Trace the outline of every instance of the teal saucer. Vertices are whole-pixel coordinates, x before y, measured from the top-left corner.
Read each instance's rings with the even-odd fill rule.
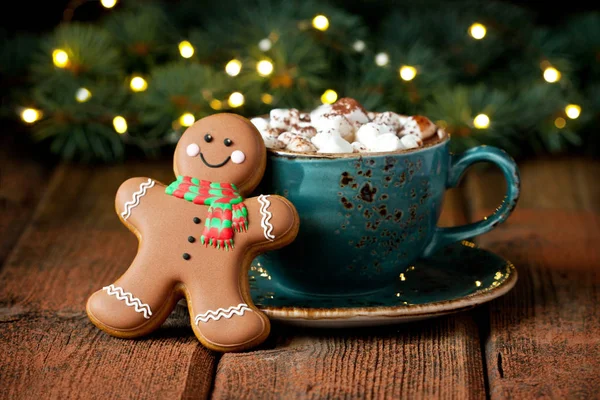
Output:
[[[393,324],[425,319],[466,310],[505,294],[514,286],[517,280],[517,272],[513,264],[489,251],[479,248],[473,242],[463,241],[447,247],[428,259],[419,260],[400,274],[397,280],[383,289],[363,295],[343,296],[316,296],[291,291],[273,281],[268,271],[257,264],[252,265],[249,272],[250,289],[253,300],[258,308],[262,310],[272,319],[292,324],[313,327],[337,327],[370,326]]]

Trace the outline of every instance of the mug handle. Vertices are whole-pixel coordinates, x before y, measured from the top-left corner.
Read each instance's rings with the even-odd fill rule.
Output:
[[[452,188],[457,186],[467,168],[478,162],[490,162],[497,165],[501,170],[507,183],[507,192],[501,204],[492,214],[477,222],[454,227],[436,227],[432,239],[423,252],[423,257],[430,257],[439,249],[449,244],[486,233],[505,221],[515,208],[519,197],[520,187],[520,179],[518,167],[513,159],[504,150],[491,146],[482,145],[468,150],[461,154],[452,156],[446,188]]]

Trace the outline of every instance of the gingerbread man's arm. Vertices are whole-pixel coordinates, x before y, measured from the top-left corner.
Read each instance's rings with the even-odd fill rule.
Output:
[[[299,218],[295,207],[286,199],[280,196],[274,195],[260,195],[260,196],[247,199],[244,201],[248,211],[248,232],[241,235],[248,235],[248,244],[273,244],[268,249],[273,249],[285,246],[295,238],[298,232],[299,226]]]
[[[119,217],[124,224],[131,228],[139,229],[139,223],[142,219],[141,214],[147,214],[148,209],[152,207],[149,203],[156,203],[151,199],[164,192],[165,188],[163,184],[151,178],[143,177],[131,178],[122,183],[118,189],[115,199],[115,209]]]

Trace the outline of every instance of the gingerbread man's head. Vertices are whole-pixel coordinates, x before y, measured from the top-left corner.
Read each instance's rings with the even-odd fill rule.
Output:
[[[249,120],[238,115],[227,113],[222,113],[206,117],[198,121],[186,130],[178,142],[174,156],[174,171],[176,175],[190,176],[194,178],[216,182],[235,184],[243,196],[249,194],[258,184],[263,176],[266,165],[266,148],[259,132]]]

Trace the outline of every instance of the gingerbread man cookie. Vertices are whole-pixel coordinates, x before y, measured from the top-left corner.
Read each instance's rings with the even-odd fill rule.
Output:
[[[133,338],[148,334],[161,325],[181,298],[186,298],[193,331],[203,345],[217,351],[239,351],[258,345],[266,339],[270,331],[269,319],[252,303],[247,278],[247,271],[252,260],[260,253],[285,246],[295,239],[299,226],[299,218],[294,206],[284,198],[272,194],[245,199],[261,181],[266,165],[266,149],[258,130],[246,119],[234,114],[223,113],[201,119],[185,131],[177,145],[174,157],[174,170],[177,180],[166,186],[151,178],[131,178],[119,187],[115,200],[116,212],[123,223],[138,237],[139,243],[137,255],[125,273],[113,283],[94,293],[87,302],[87,315],[96,326],[109,334],[123,338]]]

